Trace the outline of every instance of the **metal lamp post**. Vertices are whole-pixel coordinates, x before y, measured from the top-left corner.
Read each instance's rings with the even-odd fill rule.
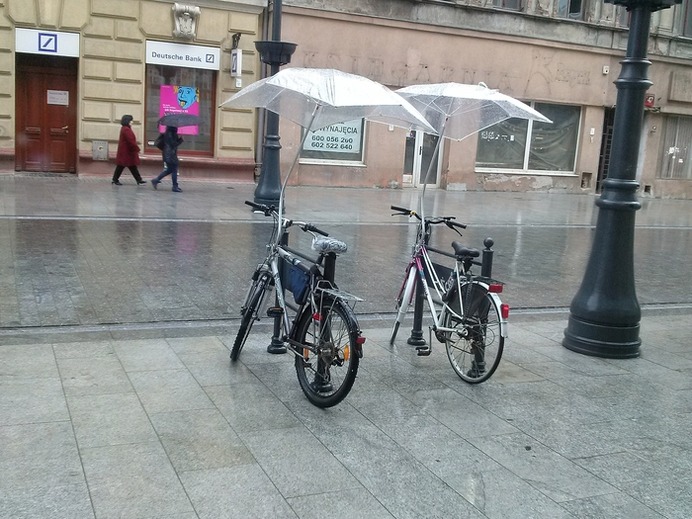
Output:
[[[263,156],[260,177],[254,195],[255,203],[271,205],[278,205],[281,191],[280,157],[279,116],[271,111],[266,114],[266,130],[263,148]],[[266,41],[256,41],[255,46],[259,53],[261,61],[270,66],[270,75],[276,74],[281,66],[290,63],[291,57],[298,45],[281,41],[281,22],[282,0],[273,0],[272,40]]]
[[[581,286],[571,303],[569,319],[562,344],[566,348],[583,354],[607,358],[633,358],[638,356],[641,343],[639,336],[641,311],[635,294],[633,255],[635,212],[641,207],[636,195],[639,186],[636,180],[636,170],[644,110],[645,92],[652,85],[646,74],[650,63],[646,58],[652,12],[672,6],[682,0],[605,0],[605,2],[625,6],[631,14],[627,51],[623,61],[620,75],[616,82],[617,96],[610,166],[607,179],[603,183],[603,191],[596,203],[599,209],[591,254]]]

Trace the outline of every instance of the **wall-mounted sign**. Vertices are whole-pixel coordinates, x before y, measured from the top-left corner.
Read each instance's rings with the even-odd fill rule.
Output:
[[[194,68],[212,70],[220,70],[220,49],[215,47],[211,47],[152,41],[146,41],[146,64],[152,64],[190,68]]]
[[[362,120],[358,120],[335,124],[330,125],[318,130],[310,131],[305,141],[303,148],[305,150],[311,150],[328,151],[334,153],[359,153],[361,148]]]
[[[159,117],[169,114],[173,114],[184,113],[196,116],[200,115],[199,93],[198,89],[192,86],[162,85],[160,88],[160,96]],[[178,134],[185,135],[198,135],[200,129],[196,126],[183,126],[178,128]],[[159,132],[165,131],[165,126],[159,126]]]
[[[40,30],[15,28],[15,52],[22,53],[41,54],[57,56],[74,57],[79,57],[80,34],[46,30]]]
[[[364,127],[364,119],[359,119],[342,123],[333,124],[317,130],[308,132],[300,154],[301,158],[340,161],[362,161],[362,150]]]
[[[47,105],[54,105],[69,106],[69,91],[57,90],[52,90],[48,89],[47,92]]]
[[[242,77],[242,50],[235,48],[231,50],[231,66],[230,71],[231,77]]]

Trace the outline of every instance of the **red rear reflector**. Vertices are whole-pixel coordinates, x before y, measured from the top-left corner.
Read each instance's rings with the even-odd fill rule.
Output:
[[[505,304],[501,304],[500,311],[501,309],[501,315],[503,319],[508,319],[510,310],[510,308],[508,304],[504,303]]]
[[[361,345],[365,343],[366,342],[366,338],[361,336],[359,336],[356,341],[356,344]]]
[[[488,291],[492,293],[501,293],[503,290],[503,285],[500,283],[491,283],[489,286]]]
[[[320,316],[319,312],[314,312],[312,316],[313,320],[317,321],[321,321],[321,314]]]

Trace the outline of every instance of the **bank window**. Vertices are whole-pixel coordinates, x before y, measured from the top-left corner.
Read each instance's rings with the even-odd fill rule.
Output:
[[[300,158],[309,160],[324,161],[353,162],[363,163],[363,149],[365,124],[363,118],[342,123],[333,124],[317,130],[308,132],[300,153]]]
[[[548,118],[552,120],[553,124],[516,119],[509,119],[487,128],[479,133],[476,161],[477,170],[499,169],[514,172],[574,173],[581,111],[580,107],[574,106],[543,103],[534,103],[533,107]]]
[[[660,169],[661,178],[670,179],[692,180],[692,154],[690,148],[692,145],[692,117],[676,116],[666,116],[664,123],[665,130],[663,142],[664,149],[662,154],[663,162]]]
[[[161,115],[162,106],[166,107],[176,103],[180,109],[199,116],[200,122],[199,127],[183,127],[178,130],[185,142],[179,149],[179,155],[190,155],[209,156],[213,155],[214,131],[214,109],[216,105],[215,90],[216,72],[211,70],[174,67],[149,64],[146,68],[146,141],[153,141],[159,133],[157,122]],[[154,147],[149,147],[149,151],[155,151]]]

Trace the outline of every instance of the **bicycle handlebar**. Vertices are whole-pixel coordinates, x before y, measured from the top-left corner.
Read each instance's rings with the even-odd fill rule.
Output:
[[[452,221],[457,217],[451,216],[441,216],[439,217],[426,217],[425,220],[426,224],[436,225],[444,223],[447,227],[452,228],[457,227],[462,229],[466,229],[466,225]],[[392,210],[397,212],[392,214],[392,216],[401,215],[417,218],[420,222],[421,216],[416,211],[398,206],[390,205]]]
[[[305,232],[309,232],[319,234],[323,236],[329,236],[328,233],[307,222],[297,221],[284,218],[283,225],[286,228],[296,225],[300,227]],[[276,209],[273,205],[269,206],[264,204],[260,204],[246,200],[245,204],[262,213],[266,216],[270,216],[275,215],[278,219],[278,214]]]

